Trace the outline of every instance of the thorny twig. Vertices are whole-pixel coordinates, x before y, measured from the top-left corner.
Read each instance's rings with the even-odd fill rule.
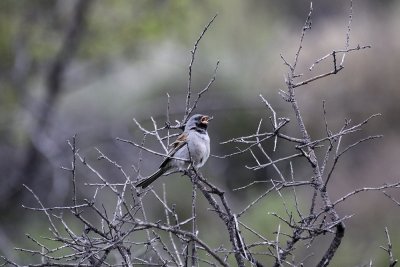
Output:
[[[182,123],[183,124],[186,122],[192,112],[196,107],[199,100],[202,94],[205,93],[214,81],[216,76],[216,72],[218,68],[219,63],[218,61],[215,69],[214,74],[214,75],[207,86],[201,91],[199,93],[197,98],[191,108],[190,104],[191,105],[190,99],[191,101],[192,87],[192,69],[193,67],[198,46],[203,37],[210,27],[216,18],[218,14],[216,14],[208,23],[204,28],[200,35],[196,41],[193,48],[190,52],[191,52],[191,58],[188,69],[189,70],[188,75],[187,96],[186,94],[185,112],[184,117]]]
[[[223,158],[249,152],[255,161],[255,165],[247,168],[257,171],[267,167],[275,168],[282,181],[278,183],[274,180],[258,181],[252,182],[238,189],[243,190],[261,183],[268,185],[263,193],[247,206],[238,216],[245,216],[248,210],[256,205],[264,198],[276,191],[280,197],[286,210],[287,220],[276,213],[272,213],[288,225],[293,233],[287,235],[288,239],[286,246],[277,243],[271,254],[275,259],[275,266],[281,266],[296,247],[295,245],[300,242],[313,242],[319,235],[330,233],[334,235],[330,246],[322,257],[317,266],[327,266],[339,247],[344,234],[345,227],[343,221],[351,216],[340,217],[334,206],[351,196],[363,191],[375,190],[380,191],[386,188],[397,188],[397,183],[375,188],[365,188],[353,191],[333,204],[328,194],[327,187],[339,159],[348,151],[366,141],[382,137],[381,135],[372,135],[358,140],[344,148],[340,146],[343,138],[348,135],[361,130],[363,126],[372,118],[380,114],[373,115],[360,123],[350,126],[350,121],[346,121],[344,126],[336,133],[332,132],[328,127],[326,115],[325,101],[323,105],[326,137],[313,140],[308,132],[301,113],[295,93],[295,88],[305,85],[320,79],[337,73],[344,68],[344,56],[348,53],[371,47],[358,45],[354,48],[349,48],[352,16],[352,3],[350,3],[349,21],[346,35],[345,48],[335,50],[331,53],[317,60],[310,68],[311,71],[319,62],[333,56],[333,69],[327,72],[302,81],[294,81],[302,76],[296,73],[298,64],[303,46],[303,42],[307,31],[311,29],[311,19],[313,10],[312,3],[300,36],[300,42],[292,64],[281,55],[282,60],[289,70],[286,78],[287,92],[281,91],[284,100],[291,104],[301,136],[301,138],[291,136],[283,133],[290,120],[285,120],[279,127],[277,114],[271,104],[262,96],[263,101],[272,114],[272,125],[273,131],[264,133],[260,131],[261,120],[255,134],[230,139],[223,144],[235,143],[242,144],[238,151],[218,157]],[[293,168],[291,167],[292,182],[286,182],[279,168],[284,167],[283,163],[297,158],[304,158],[308,161],[313,172],[313,176],[307,181],[296,183]],[[301,153],[295,153],[274,159],[267,154],[263,148],[266,143],[271,141],[270,137],[274,137],[273,150],[275,152],[278,139],[296,143],[295,147]],[[300,211],[298,198],[294,188],[300,185],[315,188],[310,200],[310,207],[308,215]],[[300,220],[296,221],[288,208],[288,204],[281,190],[286,187],[293,188],[294,200],[294,205]],[[316,150],[326,145],[328,145],[322,161],[317,157]],[[262,163],[262,158],[254,153],[256,147],[268,163]],[[337,66],[336,54],[343,54],[341,63]],[[327,171],[327,164],[332,161],[331,153],[334,153],[333,164]],[[316,208],[322,204],[320,211]],[[275,237],[279,238],[279,231]]]
[[[389,267],[393,267],[397,264],[398,260],[394,258],[392,249],[392,245],[389,233],[387,227],[385,227],[385,232],[387,240],[387,247],[380,246],[380,248],[387,252],[387,253],[389,257]]]

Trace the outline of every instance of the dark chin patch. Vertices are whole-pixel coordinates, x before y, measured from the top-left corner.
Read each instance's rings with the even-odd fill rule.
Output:
[[[202,129],[206,130],[208,125],[200,122],[196,124],[196,126]]]

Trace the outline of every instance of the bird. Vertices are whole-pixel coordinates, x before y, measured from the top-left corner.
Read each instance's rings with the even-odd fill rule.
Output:
[[[199,114],[197,114],[190,117],[185,126],[183,133],[178,136],[176,140],[171,144],[172,148],[169,152],[157,171],[148,177],[139,182],[136,186],[144,189],[165,173],[172,170],[183,171],[187,170],[192,165],[196,170],[204,165],[210,154],[210,139],[207,130],[208,124],[211,119],[210,116]]]

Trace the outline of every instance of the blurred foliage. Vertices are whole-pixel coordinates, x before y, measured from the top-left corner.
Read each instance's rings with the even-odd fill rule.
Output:
[[[280,52],[291,59],[298,44],[299,31],[309,8],[309,1],[263,1],[257,0],[249,1],[121,0],[117,1],[94,1],[88,13],[88,25],[77,53],[63,77],[63,91],[58,97],[51,119],[45,130],[45,147],[50,146],[51,154],[43,153],[40,161],[45,171],[27,174],[29,183],[45,203],[69,203],[69,176],[58,169],[59,165],[69,165],[70,157],[65,141],[78,132],[79,145],[90,161],[97,159],[92,147],[97,146],[128,169],[136,160],[137,150],[115,142],[114,137],[140,138],[131,117],[150,126],[149,116],[154,116],[160,124],[164,122],[167,102],[166,92],[170,94],[172,120],[181,120],[187,79],[187,69],[193,44],[204,26],[215,13],[220,14],[200,45],[195,64],[193,82],[196,92],[204,88],[211,76],[217,60],[221,61],[216,83],[199,104],[199,111],[214,115],[210,130],[213,154],[220,155],[232,152],[235,148],[218,144],[222,141],[254,132],[261,117],[265,128],[269,127],[269,114],[258,98],[259,92],[268,98],[281,116],[290,116],[286,103],[279,98],[277,89],[282,88],[285,69],[280,58]],[[400,60],[399,18],[400,4],[396,0],[370,1],[354,1],[354,15],[351,45],[371,44],[373,48],[347,57],[344,72],[299,90],[300,104],[312,133],[316,139],[325,133],[322,112],[322,100],[327,100],[328,120],[331,130],[340,128],[345,118],[350,118],[355,122],[361,121],[373,113],[381,112],[384,116],[365,127],[368,134],[386,134],[384,140],[363,146],[349,153],[333,179],[331,195],[336,198],[362,185],[376,185],[389,179],[399,180],[398,159],[400,155],[399,131],[400,97],[398,67]],[[76,1],[48,0],[1,0],[0,5],[0,152],[1,186],[7,189],[14,172],[20,168],[29,143],[32,124],[37,120],[36,107],[42,103],[46,88],[45,76],[54,57],[60,47]],[[366,264],[371,256],[376,266],[383,266],[387,257],[377,246],[386,244],[383,225],[388,225],[396,255],[400,255],[400,249],[398,208],[383,197],[369,202],[371,194],[352,201],[342,207],[342,214],[359,213],[349,221],[345,239],[333,266]],[[349,1],[314,1],[313,29],[306,38],[303,53],[305,75],[309,75],[307,68],[318,58],[343,45]],[[274,178],[274,172],[269,169],[251,172],[242,166],[253,162],[247,154],[226,160],[211,158],[203,170],[207,177],[226,190],[238,210],[262,193],[265,188],[261,185],[244,191],[230,191],[251,181]],[[0,252],[10,256],[14,245],[25,247],[29,244],[22,234],[29,232],[36,236],[45,235],[47,227],[43,220],[21,209],[20,203],[31,202],[32,198],[18,186],[17,197],[3,201],[0,222]],[[280,198],[267,198],[246,217],[246,222],[271,234],[276,230],[276,220],[267,215],[267,211],[284,212]],[[170,179],[168,189],[172,203],[181,203],[182,194],[175,193],[182,188],[190,190],[190,183],[181,181],[179,175],[163,179]],[[203,234],[214,244],[220,244],[220,228],[216,227]],[[143,164],[147,174],[152,171],[160,159],[151,157]],[[294,162],[297,177],[307,176],[303,162]],[[290,153],[290,145],[282,143],[274,157]],[[206,225],[211,214],[203,206],[202,216]],[[109,168],[99,165],[110,178],[115,174]],[[189,212],[190,206],[179,206],[181,214]],[[90,179],[86,172],[81,172],[81,179]],[[91,194],[90,190],[81,189],[81,195]],[[156,206],[154,210],[156,215],[160,208]]]
[[[178,32],[182,32],[184,22],[187,18],[186,10],[188,2],[180,0],[168,1],[113,1],[95,5],[93,12],[96,14],[91,17],[88,36],[91,40],[97,40],[94,42],[86,42],[83,47],[84,55],[91,57],[123,55],[135,53],[135,48],[140,44],[151,42],[156,42],[165,36],[169,29],[173,28]]]

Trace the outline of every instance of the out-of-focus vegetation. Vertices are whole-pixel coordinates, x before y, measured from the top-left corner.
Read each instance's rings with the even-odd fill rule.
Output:
[[[91,1],[85,16],[86,21],[76,50],[62,75],[60,91],[47,103],[49,87],[46,78],[68,31],[75,1],[22,1],[2,0],[0,4],[0,197],[0,252],[16,259],[22,256],[12,250],[14,246],[30,247],[24,234],[45,235],[47,228],[40,217],[21,208],[21,204],[31,202],[32,196],[22,188],[22,182],[32,187],[45,203],[69,203],[71,190],[68,174],[58,167],[70,165],[70,155],[65,141],[77,132],[79,147],[88,160],[95,160],[95,145],[127,168],[136,160],[137,151],[115,141],[115,137],[133,138],[138,132],[131,118],[150,125],[150,115],[163,121],[167,103],[166,93],[170,93],[172,119],[182,119],[190,50],[203,27],[216,12],[218,17],[201,43],[194,68],[194,88],[204,88],[214,69],[216,61],[221,60],[216,83],[200,102],[199,111],[215,116],[209,131],[212,141],[212,154],[223,155],[233,148],[218,144],[231,137],[245,135],[255,130],[260,116],[267,120],[269,115],[257,96],[261,93],[285,116],[287,111],[278,94],[278,89],[284,86],[285,68],[279,54],[294,56],[300,32],[310,3],[306,1],[187,1],[179,0]],[[331,194],[334,199],[358,187],[400,180],[399,161],[400,155],[399,128],[400,99],[398,66],[400,62],[400,1],[354,1],[351,45],[370,44],[372,48],[347,57],[344,71],[337,76],[322,80],[298,92],[304,117],[313,137],[322,136],[324,129],[322,100],[326,100],[328,121],[332,129],[340,127],[346,117],[359,122],[373,113],[383,113],[382,117],[366,127],[366,132],[385,135],[384,139],[360,147],[347,155],[332,180]],[[400,255],[399,208],[382,195],[365,193],[341,206],[339,212],[357,214],[347,222],[348,228],[334,266],[365,264],[372,258],[378,267],[387,257],[378,247],[386,242],[383,225],[387,225],[391,233],[395,254]],[[302,66],[306,76],[309,67],[316,59],[344,45],[349,1],[314,1],[313,29],[307,36],[304,44]],[[254,191],[230,192],[234,188],[271,175],[269,171],[250,172],[243,166],[252,159],[241,156],[229,159],[211,158],[203,169],[204,174],[229,192],[230,199],[238,209],[263,190],[254,186]],[[190,196],[190,183],[178,175],[165,178],[170,203],[183,203],[182,198]],[[267,213],[271,206],[278,210],[276,199],[266,199],[264,206],[260,204],[248,224],[269,228],[272,235],[275,225]],[[149,175],[158,163],[160,158],[151,158],[145,165]],[[218,244],[217,228],[201,234]],[[47,106],[52,106],[44,122],[40,112]],[[108,177],[113,177],[113,171],[98,165]],[[199,212],[206,223],[208,213],[205,209]],[[86,175],[81,173],[80,184],[86,182]],[[320,65],[316,71],[321,71],[329,65]],[[88,194],[82,185],[80,194]],[[154,206],[155,215],[161,207]],[[191,207],[181,206],[182,212]]]

